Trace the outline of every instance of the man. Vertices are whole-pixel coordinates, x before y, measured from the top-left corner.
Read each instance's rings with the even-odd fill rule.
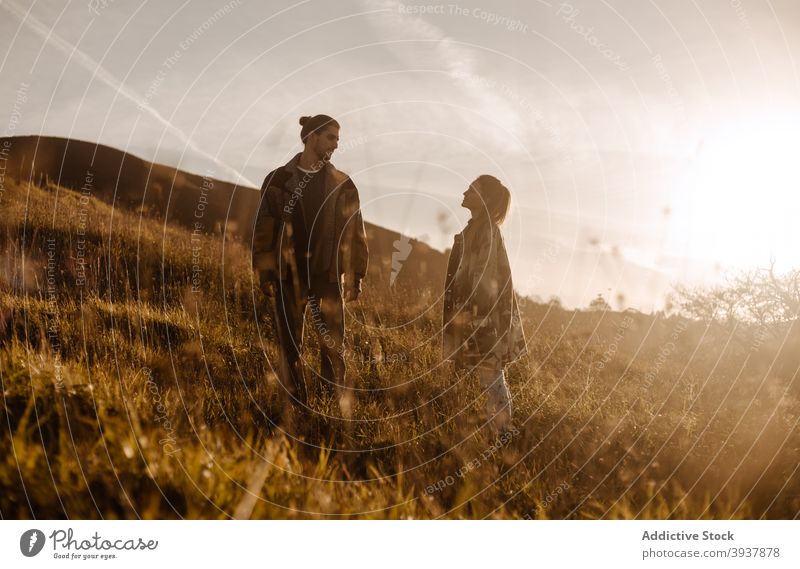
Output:
[[[281,351],[281,381],[294,399],[307,406],[307,393],[304,369],[301,358],[306,306],[311,305],[313,327],[319,339],[322,380],[336,386],[343,415],[348,417],[352,409],[352,396],[346,391],[344,349],[344,302],[357,300],[361,292],[361,282],[367,272],[368,250],[358,191],[352,180],[329,162],[338,145],[340,124],[326,114],[300,118],[303,150],[287,163],[268,174],[262,186],[261,204],[256,219],[253,246],[253,262],[262,290],[274,300],[276,329]]]

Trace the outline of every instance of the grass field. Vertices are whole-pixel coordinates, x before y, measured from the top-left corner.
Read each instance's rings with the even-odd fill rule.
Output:
[[[515,407],[515,429],[498,438],[486,429],[482,394],[473,376],[458,376],[439,360],[440,306],[438,284],[394,290],[367,282],[362,300],[348,306],[348,369],[358,390],[353,421],[341,420],[331,394],[317,388],[307,412],[289,404],[273,371],[277,353],[265,300],[253,285],[247,251],[241,244],[159,223],[59,187],[44,188],[8,180],[2,195],[0,297],[0,377],[4,396],[0,416],[0,513],[3,518],[527,518],[794,518],[800,510],[799,345],[797,330],[759,329],[735,323],[723,326],[670,316],[608,311],[568,311],[527,301],[522,303],[530,354],[508,370]],[[308,334],[307,358],[316,363],[314,334]]]

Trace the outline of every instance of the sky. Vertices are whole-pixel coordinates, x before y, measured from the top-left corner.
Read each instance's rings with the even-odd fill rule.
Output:
[[[778,271],[800,266],[797,213],[800,202],[800,4],[792,0],[649,0],[405,3],[392,0],[270,2],[250,0],[127,2],[123,0],[42,1],[0,0],[0,128],[6,134],[41,134],[89,140],[123,149],[142,158],[256,187],[267,172],[300,151],[298,117],[326,113],[341,122],[340,147],[332,161],[359,186],[365,220],[412,235],[444,251],[470,216],[460,205],[463,192],[478,174],[495,174],[512,191],[512,212],[503,229],[517,290],[544,299],[557,295],[567,307],[584,307],[600,293],[616,308],[661,310],[673,285],[718,283],[737,271],[776,263]]]

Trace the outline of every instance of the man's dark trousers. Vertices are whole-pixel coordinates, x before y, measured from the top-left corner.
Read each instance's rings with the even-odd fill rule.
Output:
[[[332,384],[338,392],[345,387],[346,367],[344,357],[344,304],[338,283],[331,282],[327,274],[317,276],[294,278],[290,271],[286,279],[275,283],[275,309],[276,327],[281,350],[281,380],[285,388],[302,404],[307,405],[308,401],[302,352],[306,306],[310,306],[312,325],[320,344],[321,374],[313,373],[312,385]]]

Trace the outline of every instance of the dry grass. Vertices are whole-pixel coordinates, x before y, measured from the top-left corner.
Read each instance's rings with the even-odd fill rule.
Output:
[[[320,518],[343,517],[376,518],[792,518],[800,511],[797,354],[780,348],[785,335],[760,343],[757,329],[710,327],[686,320],[613,312],[570,312],[525,302],[526,327],[531,346],[529,356],[508,371],[516,413],[515,433],[499,445],[484,426],[483,397],[472,376],[458,377],[438,360],[438,314],[437,295],[431,289],[392,292],[369,286],[362,301],[349,306],[348,368],[359,391],[353,422],[340,420],[331,395],[318,388],[306,413],[288,403],[271,367],[277,352],[263,297],[253,288],[246,250],[239,244],[192,233],[117,210],[68,190],[11,184],[4,190],[0,231],[3,269],[0,275],[0,376],[3,392],[0,446],[0,512],[3,518]],[[77,259],[79,233],[85,233],[86,275],[82,287]],[[314,362],[317,348],[311,333],[305,354]],[[201,292],[192,292],[192,278],[199,279]]]

